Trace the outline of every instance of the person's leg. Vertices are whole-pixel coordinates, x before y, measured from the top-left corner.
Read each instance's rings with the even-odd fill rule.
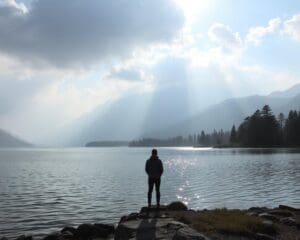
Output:
[[[153,179],[152,178],[148,178],[148,207],[151,207],[152,191],[153,191],[154,183]]]
[[[161,183],[160,179],[161,178],[155,180],[156,197],[156,201],[158,208],[160,205],[160,181]]]

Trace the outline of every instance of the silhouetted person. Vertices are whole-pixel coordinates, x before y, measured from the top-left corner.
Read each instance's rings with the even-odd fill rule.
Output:
[[[154,185],[155,185],[156,193],[156,199],[157,207],[161,206],[160,205],[160,188],[161,176],[163,173],[163,166],[162,161],[158,158],[156,149],[152,149],[152,154],[151,156],[146,162],[145,170],[148,175],[148,207],[151,207],[152,192],[153,190]]]

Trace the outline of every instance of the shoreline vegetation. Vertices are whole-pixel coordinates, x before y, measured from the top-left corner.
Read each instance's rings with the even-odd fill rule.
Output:
[[[261,110],[257,110],[250,116],[246,117],[242,123],[237,128],[233,124],[231,131],[225,131],[221,128],[219,131],[215,130],[212,133],[208,134],[203,131],[200,133],[189,134],[188,136],[179,136],[162,139],[156,138],[145,138],[129,141],[98,141],[90,142],[85,145],[87,147],[112,147],[117,146],[140,147],[193,147],[197,148],[202,147],[227,148],[300,148],[300,110],[299,112],[292,110],[289,113],[287,118],[281,113],[276,117],[269,106],[265,105]]]
[[[91,224],[82,224],[77,227],[71,226],[64,227],[61,231],[52,233],[41,238],[44,240],[88,240],[113,239],[122,240],[137,239],[141,240],[156,239],[191,240],[211,240],[215,239],[230,240],[236,240],[240,239],[245,240],[299,240],[300,232],[300,209],[282,205],[276,208],[257,207],[253,207],[246,210],[232,209],[193,210],[187,208],[187,206],[180,202],[174,202],[170,204],[159,208],[153,207],[152,208],[144,207],[138,212],[130,213],[129,215],[121,217],[118,223],[114,225],[110,224],[97,223]],[[21,235],[15,240],[33,240],[33,236],[27,235]],[[5,237],[0,237],[1,240],[9,240]]]

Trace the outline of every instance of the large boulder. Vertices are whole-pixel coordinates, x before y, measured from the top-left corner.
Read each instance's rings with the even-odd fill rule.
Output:
[[[143,219],[139,219],[126,221],[121,222],[116,229],[115,236],[115,240],[122,240],[137,239],[142,240],[165,239],[188,240],[207,240],[207,238],[188,226],[182,223],[175,221],[171,218],[147,218]]]
[[[114,225],[109,224],[105,224],[98,223],[94,224],[94,226],[97,230],[97,236],[102,237],[106,237],[112,234],[114,234],[115,230],[115,229]]]
[[[78,238],[89,239],[87,238],[95,237],[97,235],[97,231],[92,224],[82,224],[80,225],[79,225],[75,233],[75,237]]]
[[[167,206],[167,210],[176,211],[186,211],[188,210],[187,206],[183,203],[179,201],[175,201],[177,202],[173,202],[168,205]]]
[[[78,238],[82,239],[99,238],[105,238],[114,233],[114,227],[113,225],[103,224],[81,224],[77,229],[75,233],[75,237]]]

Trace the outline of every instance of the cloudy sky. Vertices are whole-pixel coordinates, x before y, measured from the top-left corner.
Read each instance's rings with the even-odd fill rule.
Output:
[[[91,111],[97,106],[119,99],[126,95],[147,92],[153,92],[162,87],[182,84],[190,88],[191,95],[200,93],[208,99],[208,104],[230,97],[254,94],[267,94],[275,90],[284,90],[295,84],[300,82],[300,1],[254,0],[250,1],[218,0],[97,0],[0,0],[0,127],[32,141],[36,141],[50,132]]]

